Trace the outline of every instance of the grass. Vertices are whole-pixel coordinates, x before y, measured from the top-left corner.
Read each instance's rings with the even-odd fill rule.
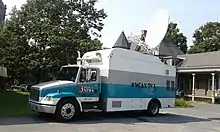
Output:
[[[27,116],[31,114],[31,113],[28,107],[28,97],[29,93],[27,92],[11,91],[7,91],[9,92],[0,92],[0,118],[12,117],[16,117]]]
[[[185,108],[189,108],[193,107],[193,105],[191,101],[189,101],[182,99],[175,99],[175,105],[176,107]]]

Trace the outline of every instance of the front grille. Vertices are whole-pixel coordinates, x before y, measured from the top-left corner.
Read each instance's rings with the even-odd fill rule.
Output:
[[[30,100],[36,101],[39,101],[39,96],[40,92],[39,88],[31,87],[30,92],[30,98],[29,96]]]

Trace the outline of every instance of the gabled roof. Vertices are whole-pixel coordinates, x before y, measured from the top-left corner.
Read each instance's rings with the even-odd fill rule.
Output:
[[[183,60],[182,64],[178,67],[181,68],[205,68],[220,67],[220,51],[215,51],[213,52],[200,53],[194,54],[179,55],[178,58],[182,58]]]
[[[185,54],[180,50],[180,48],[175,45],[171,40],[164,38],[166,39],[163,39],[161,43],[156,47],[155,46],[154,50],[158,51],[160,56],[167,56],[178,57],[176,56],[181,55]]]
[[[129,43],[123,31],[122,32],[119,37],[115,43],[112,48],[119,48],[130,49],[131,44]]]

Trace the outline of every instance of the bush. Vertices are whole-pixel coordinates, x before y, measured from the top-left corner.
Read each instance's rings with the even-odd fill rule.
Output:
[[[175,106],[178,107],[185,108],[189,108],[193,107],[192,103],[189,101],[182,99],[175,99]]]

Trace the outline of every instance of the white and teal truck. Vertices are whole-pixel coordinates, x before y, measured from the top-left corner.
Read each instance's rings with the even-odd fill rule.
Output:
[[[30,90],[29,105],[32,110],[41,113],[49,113],[54,114],[57,120],[62,121],[68,121],[75,118],[80,112],[98,110],[104,112],[124,111],[145,110],[152,116],[156,116],[159,112],[160,108],[174,107],[175,97],[175,85],[176,67],[164,64],[159,58],[153,55],[149,55],[130,50],[119,48],[112,48],[101,50],[88,52],[84,54],[82,58],[78,57],[76,65],[70,65],[62,66],[60,72],[60,76],[57,80],[43,83],[32,86],[31,90]]]

